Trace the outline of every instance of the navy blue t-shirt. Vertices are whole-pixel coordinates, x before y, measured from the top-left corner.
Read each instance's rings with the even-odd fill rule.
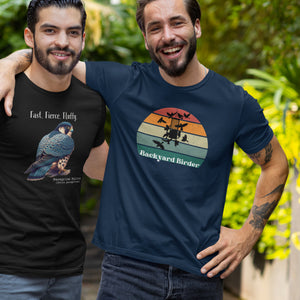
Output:
[[[243,90],[215,72],[209,71],[204,80],[193,86],[179,87],[168,84],[161,76],[157,65],[153,62],[149,64],[134,63],[130,66],[109,62],[87,62],[87,84],[103,96],[110,111],[112,127],[110,149],[102,192],[99,216],[93,242],[98,246],[110,252],[152,262],[170,265],[200,275],[200,269],[210,258],[198,261],[195,254],[218,241],[228,181],[232,160],[233,147],[235,142],[248,154],[256,153],[265,147],[272,139],[273,133],[257,101]]]

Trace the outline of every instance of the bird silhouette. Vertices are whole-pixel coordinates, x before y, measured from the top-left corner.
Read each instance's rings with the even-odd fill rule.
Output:
[[[183,119],[183,115],[177,112],[178,117],[181,119]]]
[[[59,175],[68,175],[71,171],[65,169],[68,161],[74,149],[74,142],[71,136],[73,131],[73,127],[71,123],[67,122],[63,122],[58,124],[56,128],[48,134],[43,137],[39,143],[36,155],[36,160],[29,167],[25,172],[25,174],[29,174],[27,180],[31,181],[35,181],[44,179],[46,175],[52,177]]]
[[[177,113],[171,113],[167,112],[167,116],[168,114],[169,118],[173,118],[173,116]]]
[[[157,145],[155,146],[161,149],[164,150],[163,142],[158,142],[160,141],[153,140],[153,142]]]
[[[166,123],[166,122],[163,118],[162,116],[157,122],[158,123]]]
[[[184,135],[184,137],[182,139],[183,142],[188,142],[187,137],[187,135]]]
[[[184,124],[175,125],[175,127],[179,129],[179,127],[182,131],[184,129],[182,128],[188,125],[188,123],[184,123]]]

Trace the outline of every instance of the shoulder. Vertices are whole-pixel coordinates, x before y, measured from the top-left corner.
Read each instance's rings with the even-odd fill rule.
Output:
[[[243,88],[239,85],[238,85],[231,81],[227,78],[213,71],[209,71],[213,73],[212,74],[211,78],[214,85],[219,89],[221,89],[228,92],[235,93],[239,94],[240,96],[244,96],[245,92],[246,93]]]
[[[82,82],[75,77],[73,75],[72,79],[71,84],[72,91],[73,89],[76,93],[77,92],[85,93],[86,95],[98,97],[102,98],[100,94],[96,91],[92,89],[87,85]]]
[[[16,82],[16,87],[27,83],[31,81],[27,78],[27,77],[23,71],[22,73],[16,74],[15,78]]]
[[[121,76],[122,74],[127,75],[136,73],[141,72],[145,72],[149,70],[150,67],[151,69],[151,64],[144,63],[134,62],[130,65],[127,65],[116,62],[101,61],[99,62],[92,62],[88,61],[87,63],[86,61],[86,68],[87,76],[91,75],[92,72],[95,75],[107,74],[110,75],[117,74],[115,75]]]

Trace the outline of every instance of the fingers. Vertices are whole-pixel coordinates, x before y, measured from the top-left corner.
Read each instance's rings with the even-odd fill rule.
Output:
[[[9,115],[9,118],[12,114],[11,109],[12,111],[13,101],[14,94],[15,93],[11,92],[7,94],[5,98],[4,107],[5,111],[8,117]]]
[[[224,272],[225,273],[222,273],[220,277],[222,278],[220,279],[224,279],[226,278],[237,268],[240,263],[240,262],[235,261],[231,263]]]
[[[203,274],[207,274],[207,277],[211,278],[221,273],[223,273],[219,276],[223,279],[229,276],[236,268],[239,264],[241,260],[234,258],[234,256],[222,255],[218,255],[201,268],[201,273]]]
[[[4,101],[4,106],[5,112],[9,117],[12,116],[12,111],[14,94],[15,80],[15,76],[13,75],[12,77],[10,73],[6,74],[1,74],[4,72],[1,72],[0,76],[1,80],[0,91],[0,100],[3,101]]]
[[[208,277],[213,277],[222,271],[227,268],[231,261],[231,257],[230,254],[217,243],[217,244],[208,248],[198,254],[197,257],[206,257],[201,255],[205,254],[210,255],[215,253],[219,253],[201,268],[201,272],[204,274],[208,273],[207,274]]]
[[[199,259],[199,260],[204,258],[217,252],[218,251],[217,248],[217,244],[214,245],[209,247],[203,250],[197,254],[197,259]]]
[[[220,237],[219,241],[215,244],[205,249],[197,254],[197,259],[202,259],[210,255],[216,255],[201,268],[201,273],[206,274],[210,278],[222,273],[220,276],[223,279],[230,275],[232,273],[242,260],[246,253],[245,249],[245,245],[239,241],[238,235],[238,231],[225,229],[222,228]]]

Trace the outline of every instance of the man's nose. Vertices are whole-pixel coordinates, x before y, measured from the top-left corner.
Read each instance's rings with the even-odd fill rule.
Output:
[[[169,26],[165,26],[163,31],[163,35],[162,39],[166,42],[167,42],[171,41],[175,39],[175,35],[173,29]]]
[[[65,32],[60,32],[55,42],[57,46],[63,49],[64,48],[68,46],[69,45],[69,41],[68,36]]]

